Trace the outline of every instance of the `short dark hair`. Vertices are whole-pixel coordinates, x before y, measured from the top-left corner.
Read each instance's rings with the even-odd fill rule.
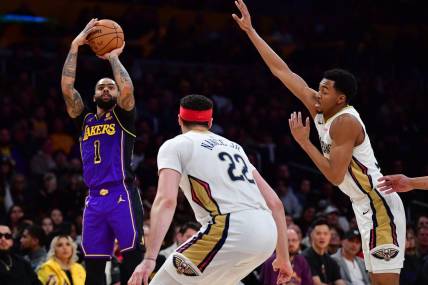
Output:
[[[181,106],[187,109],[199,111],[208,110],[213,108],[213,104],[212,100],[207,97],[202,95],[193,94],[183,97],[180,101],[180,106]],[[207,127],[209,126],[209,122],[198,122],[188,121],[182,120],[184,125],[187,127],[191,127],[197,125]]]
[[[38,239],[39,243],[39,245],[43,246],[45,243],[45,234],[43,230],[40,226],[36,225],[28,225],[24,230],[24,231],[27,230],[28,234],[29,235],[34,238]]]
[[[325,225],[330,229],[331,227],[328,222],[325,218],[321,218],[317,219],[311,224],[310,229],[311,229],[310,232],[312,232],[315,228],[316,226]]]
[[[346,96],[346,101],[349,102],[356,96],[357,90],[357,81],[354,75],[348,71],[343,69],[335,68],[336,69],[331,69],[324,72],[323,78],[334,81],[334,88],[338,91]]]
[[[187,222],[179,228],[179,232],[180,234],[184,234],[188,229],[192,229],[196,231],[200,231],[199,230],[201,226],[199,223],[195,222]]]

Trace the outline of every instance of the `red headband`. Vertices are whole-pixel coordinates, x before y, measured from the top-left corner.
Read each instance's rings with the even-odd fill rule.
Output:
[[[207,122],[211,120],[212,116],[213,109],[212,108],[207,110],[200,110],[202,111],[188,109],[181,106],[180,107],[179,115],[183,120],[191,122]]]

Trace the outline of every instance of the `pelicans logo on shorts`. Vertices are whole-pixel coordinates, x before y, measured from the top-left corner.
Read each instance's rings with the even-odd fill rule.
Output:
[[[379,259],[384,259],[382,260],[388,261],[393,258],[397,256],[399,252],[399,250],[394,248],[383,248],[376,250],[373,252],[372,253],[373,256]]]
[[[185,260],[181,257],[177,255],[174,255],[173,258],[173,264],[176,269],[178,274],[183,274],[187,276],[199,276],[200,274],[193,268],[192,267],[190,263]]]

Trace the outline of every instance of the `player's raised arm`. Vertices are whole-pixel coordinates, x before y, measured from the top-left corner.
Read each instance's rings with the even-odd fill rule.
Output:
[[[114,78],[118,86],[120,93],[117,100],[117,104],[123,109],[129,111],[133,109],[135,105],[134,93],[134,89],[132,81],[127,71],[120,61],[119,56],[122,52],[125,46],[125,41],[122,47],[116,49],[102,56],[98,57],[109,60],[113,71]]]
[[[395,192],[407,192],[416,189],[424,190],[428,190],[428,176],[411,178],[406,176],[402,174],[398,174],[394,175],[383,176],[377,180],[382,183],[378,184],[378,189],[385,192],[387,194]]]
[[[242,30],[244,30],[273,74],[280,79],[287,88],[297,97],[303,102],[313,117],[317,114],[315,107],[316,101],[316,91],[308,87],[307,83],[298,75],[292,71],[289,67],[261,37],[257,33],[253,27],[251,21],[251,17],[245,4],[242,0],[234,1],[241,13],[241,17],[239,17],[235,14],[231,15],[238,24]]]
[[[77,59],[78,49],[80,45],[87,44],[87,37],[97,23],[97,19],[92,19],[86,26],[82,31],[73,41],[71,45],[70,50],[67,57],[63,67],[62,75],[61,80],[61,87],[63,95],[66,105],[67,111],[70,117],[75,118],[79,116],[83,110],[84,106],[82,99],[78,91],[74,87],[76,72]]]

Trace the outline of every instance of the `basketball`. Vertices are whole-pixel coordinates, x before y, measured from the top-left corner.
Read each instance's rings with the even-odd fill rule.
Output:
[[[117,48],[122,47],[124,40],[124,34],[122,29],[119,24],[114,21],[107,19],[103,19],[94,27],[96,27],[95,31],[94,31],[88,35],[87,39],[92,50],[98,55],[103,55]]]

